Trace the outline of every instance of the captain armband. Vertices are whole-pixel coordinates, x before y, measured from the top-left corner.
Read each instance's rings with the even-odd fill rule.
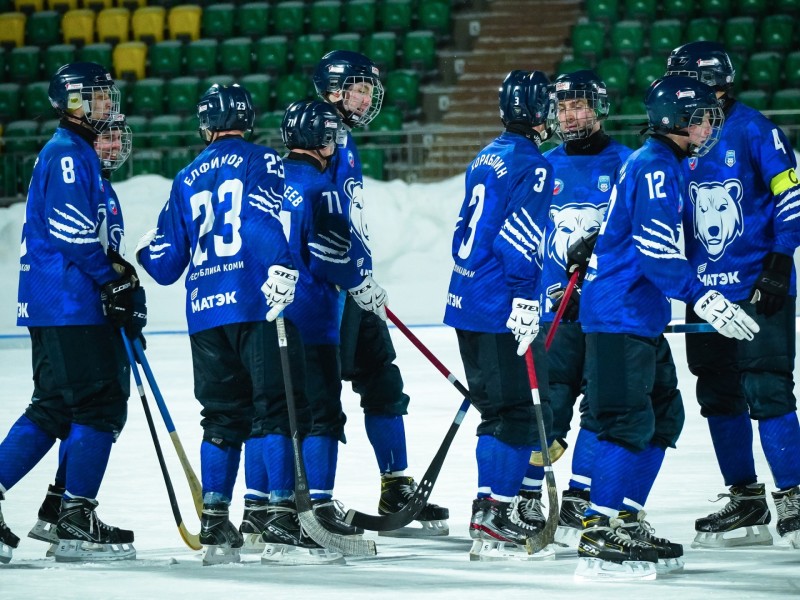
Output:
[[[773,195],[777,196],[794,187],[800,184],[797,173],[793,167],[780,173],[773,178],[770,183],[770,188]]]

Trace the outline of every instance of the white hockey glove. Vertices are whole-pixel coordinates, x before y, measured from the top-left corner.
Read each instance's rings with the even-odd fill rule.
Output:
[[[157,230],[158,229],[154,228],[145,233],[139,240],[137,243],[134,254],[136,260],[140,265],[142,264],[139,258],[139,253],[146,248],[148,248],[152,241],[156,238]]]
[[[754,336],[760,329],[757,323],[742,310],[739,305],[730,302],[719,292],[712,290],[702,296],[694,305],[694,310],[696,314],[708,322],[721,334],[727,337],[742,340],[752,340]]]
[[[279,265],[271,265],[268,270],[268,278],[261,288],[266,298],[266,302],[271,307],[266,316],[267,321],[274,321],[286,307],[294,300],[295,288],[299,275],[299,271]]]
[[[520,356],[524,355],[529,346],[535,338],[539,330],[540,306],[538,301],[534,301],[518,298],[514,298],[512,302],[512,308],[511,313],[507,321],[506,326],[514,334],[518,344],[517,354]]]
[[[371,276],[367,276],[359,286],[347,290],[359,306],[363,309],[374,313],[386,322],[387,318],[385,306],[387,300],[387,293]]]

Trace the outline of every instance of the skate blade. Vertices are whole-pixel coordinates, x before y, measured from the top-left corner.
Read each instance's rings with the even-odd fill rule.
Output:
[[[471,561],[530,561],[555,560],[555,552],[551,546],[548,546],[536,553],[529,554],[525,548],[512,543],[493,540],[474,540],[469,555]]]
[[[136,558],[136,551],[132,544],[100,544],[79,540],[60,540],[54,554],[56,562],[103,562],[123,560],[131,560]]]
[[[779,537],[776,545],[793,549],[800,549],[800,531],[793,531]]]
[[[266,543],[261,558],[261,564],[301,565],[324,564],[347,564],[342,553],[324,548],[304,548],[283,544],[274,544]]]
[[[249,554],[254,553],[262,553],[264,549],[265,544],[260,533],[243,533],[244,543],[241,549],[241,553]]]
[[[408,526],[394,530],[386,531],[379,531],[377,535],[385,537],[408,538],[417,538],[449,536],[449,524],[446,520],[439,521],[413,521],[421,526],[415,527]]]
[[[765,545],[773,545],[773,539],[766,525],[758,525],[737,528],[731,531],[713,533],[705,532],[697,532],[694,540],[691,545],[692,548],[724,548]]]
[[[14,549],[10,546],[1,542],[0,543],[0,564],[7,564],[11,561],[13,550]]]
[[[28,533],[29,538],[57,545],[59,541],[56,532],[57,525],[53,523],[49,523],[40,519],[37,522]]]
[[[682,571],[684,567],[684,561],[680,558],[672,558],[668,559],[660,559],[656,566],[657,573],[662,574],[673,573]]]
[[[202,555],[202,562],[203,566],[209,566],[223,564],[237,563],[241,561],[240,552],[240,548],[232,548],[227,546],[213,545],[208,545],[204,547]]]
[[[657,568],[655,563],[644,561],[626,561],[622,563],[616,563],[595,558],[580,557],[574,576],[575,581],[613,581],[636,580],[655,580],[657,576]]]
[[[57,541],[56,543],[51,543],[49,546],[45,556],[49,558],[53,557],[57,548],[58,544]]]
[[[557,545],[573,549],[577,549],[582,532],[582,529],[578,529],[573,527],[562,526],[558,526],[554,536],[554,541]]]

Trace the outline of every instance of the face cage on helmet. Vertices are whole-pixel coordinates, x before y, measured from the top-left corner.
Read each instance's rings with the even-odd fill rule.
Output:
[[[665,76],[683,76],[695,79],[715,89],[726,90],[730,88],[733,84],[733,81],[726,83],[719,83],[716,75],[709,71],[696,71],[674,70],[668,70],[665,74]]]
[[[552,108],[548,119],[549,123],[549,128],[556,132],[563,141],[569,141],[586,138],[590,136],[596,123],[600,120],[599,115],[602,100],[596,92],[592,90],[571,90],[556,93],[556,98],[551,98]],[[580,129],[566,131],[562,129],[560,120],[558,117],[560,112],[558,107],[558,103],[563,101],[585,99],[589,110],[591,110],[592,115]],[[571,109],[563,112],[570,113],[577,112],[578,109]]]
[[[720,138],[725,118],[722,110],[719,106],[712,108],[696,108],[689,121],[690,126],[694,125],[701,126],[706,118],[710,121],[711,131],[707,138],[700,145],[696,145],[690,142],[688,149],[688,154],[693,157],[700,157],[704,156],[716,145]]]
[[[111,172],[118,170],[124,164],[131,154],[132,148],[132,132],[129,126],[112,125],[99,134],[95,142],[95,148],[102,165],[102,169]],[[112,147],[112,141],[115,134],[119,135],[120,146],[115,153]],[[104,147],[99,147],[101,143]]]
[[[73,111],[78,108],[83,108],[85,121],[98,133],[103,131],[116,121],[120,113],[121,93],[118,87],[113,84],[100,86],[84,86],[78,91],[68,93],[68,111]],[[94,115],[93,107],[95,95],[103,95],[108,97],[108,109],[100,114]],[[106,102],[101,99],[102,105]]]
[[[371,122],[380,112],[384,95],[384,90],[380,80],[372,77],[362,76],[348,76],[345,80],[341,88],[342,98],[337,104],[342,114],[342,119],[350,128],[360,128],[365,126]],[[349,94],[348,90],[355,86],[363,83],[372,84],[371,104],[364,113],[360,115],[354,110],[349,111],[345,109],[345,103]]]

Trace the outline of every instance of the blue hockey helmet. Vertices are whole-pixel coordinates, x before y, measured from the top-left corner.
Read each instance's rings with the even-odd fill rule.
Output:
[[[697,41],[685,44],[673,50],[667,60],[666,76],[677,75],[689,76],[697,79],[719,91],[727,91],[733,86],[735,75],[735,70],[731,61],[722,44],[712,41]]]
[[[592,70],[579,70],[574,72],[559,75],[553,82],[552,89],[555,96],[554,108],[552,112],[553,120],[553,128],[564,141],[568,141],[585,138],[592,134],[597,123],[608,116],[610,107],[606,86],[596,73]],[[584,101],[580,107],[576,106],[577,102],[566,104],[570,101],[580,101]],[[593,112],[593,116],[587,116],[587,112],[580,109],[588,109]]]
[[[294,102],[286,110],[280,128],[283,141],[287,148],[312,150],[324,148],[337,141],[337,135],[342,125],[340,118],[334,108],[328,103],[316,100]]]
[[[691,140],[686,154],[699,157],[706,154],[718,142],[724,120],[724,114],[713,88],[698,80],[687,76],[672,76],[655,80],[645,94],[644,101],[648,117],[649,131],[660,134],[672,134],[688,136]],[[699,133],[692,132],[695,128]]]
[[[132,131],[128,125],[124,114],[119,113],[103,132],[99,133],[94,143],[95,150],[100,160],[103,171],[111,173],[120,168],[130,156],[132,149]]]
[[[352,128],[365,126],[376,117],[382,106],[384,90],[380,80],[380,72],[376,65],[366,56],[357,52],[342,50],[334,50],[324,55],[316,67],[312,77],[317,94],[324,100],[333,103],[345,124]]]
[[[550,83],[548,78],[542,71],[534,71],[512,70],[504,79],[499,89],[499,104],[501,121],[505,127],[514,124],[520,124],[533,127],[548,123],[548,115],[551,107],[550,92]]]
[[[235,83],[229,86],[214,84],[202,96],[197,106],[197,114],[199,121],[199,135],[206,144],[210,143],[215,132],[228,131],[242,131],[249,134],[252,130],[255,114],[250,93],[244,88]]]
[[[49,100],[59,117],[67,116],[80,119],[96,132],[100,132],[111,123],[120,112],[120,92],[108,70],[99,64],[88,62],[75,62],[61,66],[51,78],[48,91]]]

